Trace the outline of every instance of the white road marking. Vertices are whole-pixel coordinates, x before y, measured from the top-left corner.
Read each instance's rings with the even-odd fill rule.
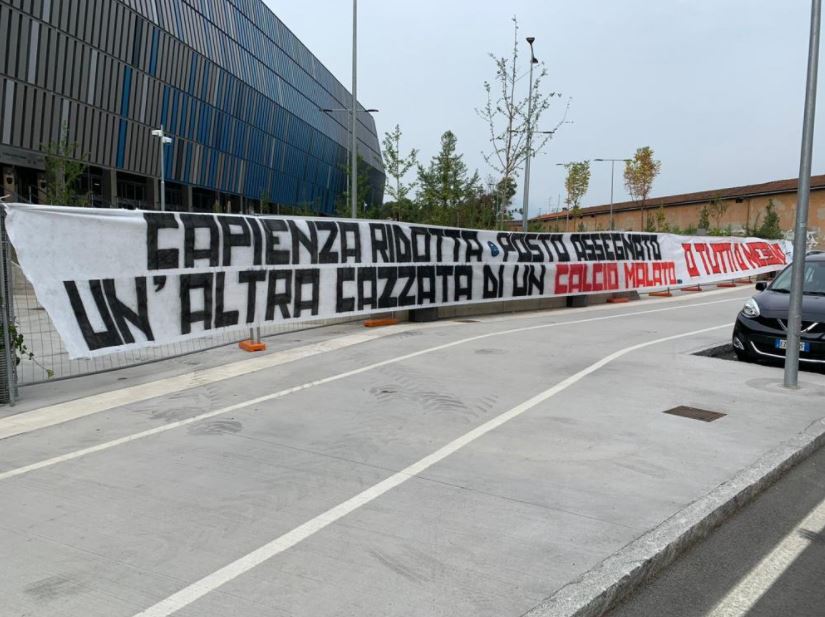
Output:
[[[354,334],[236,362],[184,374],[81,398],[22,413],[0,420],[0,439],[18,435],[84,417],[128,404],[138,402],[229,379],[325,353],[342,349],[398,332],[397,328],[395,331],[383,330]]]
[[[539,309],[512,314],[487,314],[471,317],[485,323],[493,323],[534,318],[546,314],[551,310],[554,316],[564,316],[571,313],[585,313],[616,310],[622,308],[627,308],[627,305],[606,303],[582,308],[573,308],[563,307],[551,309]],[[650,302],[658,305],[683,302],[739,292],[746,290],[753,292],[753,288],[743,287],[715,289],[702,292],[700,296],[693,294],[676,295],[672,297],[663,297],[645,300],[644,303]],[[740,300],[744,303],[746,297],[737,297],[729,300]]]
[[[449,456],[499,427],[575,384],[607,364],[631,352],[657,344],[731,327],[731,323],[660,338],[631,346],[612,353],[537,395],[484,423],[402,470],[253,551],[195,582],[139,613],[134,617],[165,617],[169,616],[282,552],[294,546],[342,518],[423,472]]]
[[[530,326],[483,334],[470,337],[392,358],[338,374],[237,403],[232,405],[153,428],[120,438],[9,470],[0,473],[0,481],[69,461],[136,441],[221,415],[283,397],[296,392],[336,381],[427,354],[491,337],[508,335],[523,332],[642,315],[730,301],[722,300],[711,302],[628,313]]]
[[[803,529],[820,533],[825,529],[825,500],[822,500],[801,523],[784,537],[777,546],[738,583],[710,612],[708,617],[737,617],[745,615],[774,584],[787,569],[811,544],[811,540],[805,538],[798,532]]]
[[[365,333],[349,335],[217,367],[195,371],[146,383],[76,399],[14,415],[0,420],[0,440],[60,424],[119,407],[241,376],[321,354],[342,349],[414,328],[447,326],[450,322],[441,322],[437,324],[419,325],[407,325]],[[728,299],[699,303],[694,303],[679,307],[672,307],[612,315],[607,318],[614,318],[707,305],[736,300]],[[572,309],[558,312],[563,315],[569,312],[586,312],[616,308],[612,305],[603,305],[586,309]],[[485,323],[492,323],[526,317],[479,319]],[[685,298],[678,297],[665,299],[660,302],[678,301]],[[708,294],[727,293],[733,290],[724,290]],[[520,330],[510,330],[501,334],[516,332]],[[212,415],[196,417],[202,420]],[[582,323],[579,320],[563,323]],[[218,414],[229,411],[220,409]],[[478,339],[472,337],[464,342]],[[169,425],[172,429],[178,426]]]

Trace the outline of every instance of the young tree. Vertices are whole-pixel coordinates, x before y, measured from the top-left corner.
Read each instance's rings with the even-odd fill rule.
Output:
[[[714,220],[715,225],[714,229],[719,230],[723,227],[721,222],[729,207],[729,204],[717,196],[713,198],[707,206],[708,216]]]
[[[580,231],[585,231],[578,228],[582,226],[581,220],[582,210],[579,206],[573,206],[568,213],[568,229],[564,230],[569,232],[569,225],[570,221],[573,221],[573,229]]]
[[[574,229],[581,214],[581,209],[580,204],[589,187],[590,175],[591,175],[589,161],[584,161],[580,162],[574,162],[566,164],[567,175],[565,181],[565,187],[567,195],[565,199],[568,209],[568,223],[571,217],[573,221]]]
[[[698,226],[698,230],[703,230],[704,234],[708,232],[710,228],[710,216],[708,206],[704,205],[700,211]]]
[[[769,199],[765,213],[765,218],[756,233],[758,237],[766,239],[780,239],[784,236],[780,226],[779,216],[775,209],[775,205],[772,199]]]
[[[660,232],[666,233],[671,230],[663,204],[660,206],[656,213],[655,227],[655,231]]]
[[[654,159],[654,152],[650,147],[646,146],[637,149],[633,159],[626,162],[624,173],[625,185],[633,200],[640,203],[642,225],[645,226],[645,204],[651,190],[654,181],[661,169],[661,162]]]
[[[456,216],[456,221],[461,227],[477,229],[495,229],[498,223],[497,214],[498,195],[494,192],[478,192],[467,199],[458,206]]]
[[[441,151],[433,157],[427,169],[418,164],[418,179],[419,187],[418,198],[425,221],[431,224],[458,225],[460,221],[458,215],[460,206],[470,199],[478,196],[480,192],[480,179],[477,172],[470,176],[462,155],[457,153],[457,137],[450,131],[446,131],[441,138]]]
[[[391,200],[391,206],[395,220],[401,220],[403,215],[409,210],[409,195],[416,183],[414,182],[404,184],[404,179],[411,169],[417,166],[418,149],[412,149],[405,157],[401,153],[400,143],[402,134],[398,123],[392,131],[384,134],[382,154],[384,161],[385,171],[388,181],[386,187],[386,191]]]
[[[543,63],[534,79],[532,102],[529,95],[522,97],[516,91],[516,86],[526,70],[519,65],[519,48],[522,42],[519,38],[518,18],[513,17],[514,34],[512,51],[508,57],[489,54],[495,65],[495,77],[493,82],[483,82],[487,100],[483,108],[475,110],[488,126],[491,149],[483,154],[485,160],[500,177],[499,189],[503,190],[500,200],[500,216],[502,223],[515,189],[515,180],[518,175],[518,170],[529,154],[527,145],[528,131],[532,127],[533,134],[532,153],[540,152],[552,135],[537,133],[542,115],[549,109],[552,98],[560,95],[554,92],[542,93],[543,82],[548,73]],[[552,132],[565,121],[564,116]],[[508,190],[513,186],[513,194]]]
[[[70,142],[68,126],[64,124],[61,129],[59,141],[42,145],[44,153],[46,184],[46,200],[49,205],[83,206],[88,204],[88,196],[77,193],[77,184],[85,170],[86,166],[82,161],[82,157],[78,152],[78,144]]]
[[[565,188],[567,193],[566,202],[571,209],[579,209],[582,198],[588,191],[591,174],[589,161],[567,163],[565,166],[567,173],[565,181]]]
[[[511,177],[502,177],[496,184],[495,196],[496,198],[496,228],[503,228],[505,221],[513,219],[509,209],[509,205],[517,190],[517,184],[515,178]]]

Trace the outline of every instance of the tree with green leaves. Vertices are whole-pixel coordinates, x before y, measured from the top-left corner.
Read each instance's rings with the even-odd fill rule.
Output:
[[[709,210],[707,205],[704,205],[700,211],[699,218],[698,226],[698,230],[703,230],[706,234],[710,229],[710,215]]]
[[[568,207],[570,216],[574,222],[574,226],[581,213],[580,202],[588,190],[591,174],[589,161],[581,161],[564,164],[567,171],[565,182],[566,197],[565,202]]]
[[[666,233],[672,231],[663,205],[660,206],[656,213],[655,228],[656,232]]]
[[[386,191],[391,200],[390,206],[396,220],[401,220],[405,215],[409,216],[411,202],[409,195],[415,186],[415,182],[405,183],[404,179],[411,170],[417,167],[417,161],[418,149],[413,149],[405,156],[401,154],[401,149],[400,145],[402,134],[398,123],[393,130],[384,134],[382,154],[387,178]]]
[[[654,152],[648,145],[637,149],[633,159],[626,161],[624,173],[625,185],[633,201],[640,203],[642,225],[645,226],[645,205],[655,180],[661,170],[661,162],[654,159]]]
[[[773,199],[769,199],[765,212],[765,217],[760,227],[756,232],[757,236],[764,239],[782,239],[783,233],[780,224],[780,220],[774,204]]]
[[[490,151],[483,153],[486,162],[500,177],[498,188],[502,190],[499,217],[503,226],[504,216],[509,209],[510,200],[515,193],[515,180],[518,175],[518,170],[530,154],[528,150],[528,132],[532,127],[533,135],[532,154],[541,151],[557,128],[564,122],[564,117],[550,134],[537,134],[539,123],[543,115],[549,109],[552,98],[561,96],[556,92],[543,93],[543,83],[548,74],[544,63],[538,72],[538,77],[534,78],[532,101],[529,94],[523,96],[516,90],[525,70],[520,63],[520,46],[518,18],[513,17],[513,47],[508,57],[489,54],[495,65],[495,77],[492,82],[485,81],[486,104],[476,111],[489,127]],[[512,195],[508,190],[513,186]]]
[[[567,193],[566,202],[569,207],[574,208],[579,208],[582,199],[589,188],[589,184],[591,176],[590,165],[590,161],[581,161],[564,164],[567,171],[565,182],[565,189]]]
[[[475,193],[461,203],[457,208],[457,212],[455,218],[457,223],[466,228],[481,229],[495,229],[498,224],[497,214],[499,213],[497,208],[499,196],[496,192],[484,192],[480,191]]]
[[[481,194],[479,172],[470,175],[462,154],[457,153],[457,138],[449,129],[441,136],[441,148],[426,168],[418,164],[418,183],[419,187],[418,198],[424,220],[430,224],[460,225],[460,206]]]
[[[730,204],[716,195],[709,203],[707,206],[708,216],[714,221],[715,225],[714,229],[719,230],[722,228],[722,219],[728,210]]]
[[[511,177],[502,177],[495,185],[496,222],[493,228],[503,228],[506,221],[512,220],[512,215],[509,209],[509,205],[516,193],[517,189],[517,184],[515,178]]]
[[[63,124],[58,141],[42,145],[41,149],[44,153],[45,168],[46,200],[48,204],[70,206],[83,206],[88,205],[88,195],[79,193],[77,189],[78,182],[85,171],[86,165],[82,161],[83,157],[79,152],[79,144],[69,141],[69,131],[68,126]]]

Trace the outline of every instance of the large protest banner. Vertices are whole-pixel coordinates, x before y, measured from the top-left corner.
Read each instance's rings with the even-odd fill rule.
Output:
[[[87,357],[211,335],[219,331],[278,322],[300,321],[401,310],[504,300],[659,289],[724,280],[778,270],[790,260],[790,246],[788,242],[741,238],[694,237],[635,232],[535,233],[471,230],[380,221],[115,210],[10,204],[7,208],[6,227],[24,272],[61,336],[71,357]]]

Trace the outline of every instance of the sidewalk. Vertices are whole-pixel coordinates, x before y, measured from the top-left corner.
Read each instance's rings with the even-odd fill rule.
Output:
[[[444,616],[594,615],[767,483],[786,466],[814,448],[825,428],[825,376],[802,373],[803,389],[791,393],[780,388],[781,369],[691,355],[728,340],[733,319],[749,289],[688,298],[457,323],[404,326],[367,342],[336,347],[334,341],[359,333],[350,326],[337,326],[331,338],[318,331],[289,345],[292,354],[307,344],[324,343],[329,351],[278,364],[275,349],[268,368],[204,383],[168,396],[123,403],[111,409],[3,440],[0,494],[4,524],[11,532],[0,539],[0,553],[11,556],[10,574],[0,585],[10,610],[60,616],[115,617],[135,615],[236,616],[283,615]],[[664,413],[681,404],[726,415],[710,423]],[[50,577],[66,578],[68,592],[37,598],[30,593]],[[31,465],[41,465],[14,476],[3,475]],[[152,380],[142,372],[134,380]]]

